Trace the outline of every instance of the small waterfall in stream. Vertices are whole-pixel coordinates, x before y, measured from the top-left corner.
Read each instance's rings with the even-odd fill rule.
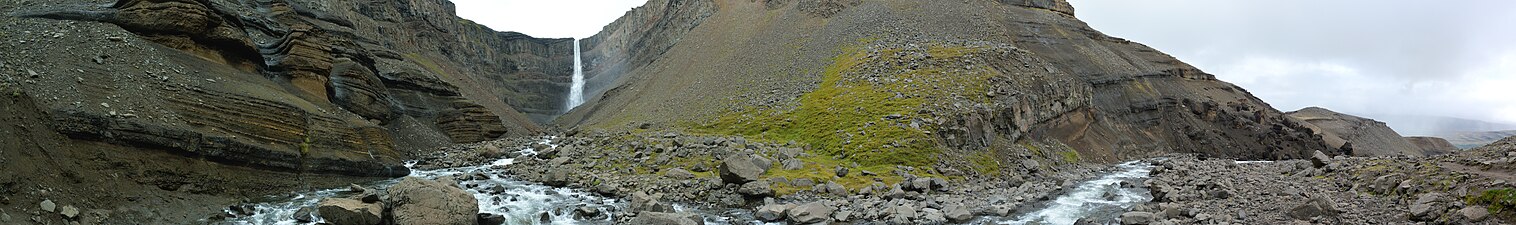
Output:
[[[578,106],[584,102],[583,91],[585,83],[582,65],[582,58],[580,50],[580,44],[578,39],[574,39],[574,43],[573,52],[574,53],[572,81],[570,91],[567,97],[567,106],[565,107],[565,111],[570,110]]]

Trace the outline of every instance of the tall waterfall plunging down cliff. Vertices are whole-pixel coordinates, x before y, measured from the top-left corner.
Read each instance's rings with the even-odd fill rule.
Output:
[[[572,78],[572,82],[569,95],[568,96],[567,107],[565,107],[565,111],[573,109],[584,102],[583,93],[583,89],[585,84],[581,58],[579,39],[574,39],[574,69]]]

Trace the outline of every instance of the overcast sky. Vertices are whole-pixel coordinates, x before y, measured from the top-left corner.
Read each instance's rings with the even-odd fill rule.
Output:
[[[1163,0],[1126,1],[1122,0],[1072,0],[1077,17],[1104,33],[1142,43],[1174,56],[1222,79],[1245,88],[1280,110],[1290,111],[1309,106],[1321,106],[1341,112],[1365,114],[1401,114],[1457,117],[1516,124],[1516,40],[1516,1],[1495,0],[1479,1],[1354,1],[1282,0],[1260,1]]]
[[[1341,112],[1364,114],[1401,114],[1457,117],[1516,124],[1516,40],[1516,1],[1499,0],[1467,1],[1291,0],[1251,1],[1181,0],[1072,0],[1079,18],[1102,32],[1149,45],[1249,90],[1283,112],[1310,106],[1321,106]],[[521,32],[538,37],[588,37],[645,0],[455,0],[459,15],[496,29]]]
[[[586,38],[598,32],[605,26],[624,15],[629,10],[643,4],[647,0],[451,0],[457,7],[457,15],[500,31],[514,31],[541,38]]]

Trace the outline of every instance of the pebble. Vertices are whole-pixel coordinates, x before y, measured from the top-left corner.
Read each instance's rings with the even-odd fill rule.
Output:
[[[65,206],[61,208],[60,214],[61,214],[67,218],[72,219],[74,219],[78,217],[79,211],[76,207],[69,205],[71,206]]]
[[[56,204],[50,200],[44,200],[44,201],[40,203],[40,207],[45,211],[50,212],[54,212],[56,209]]]

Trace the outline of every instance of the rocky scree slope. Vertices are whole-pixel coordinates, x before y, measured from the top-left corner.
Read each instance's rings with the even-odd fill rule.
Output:
[[[1312,132],[1238,87],[1141,44],[1104,35],[1079,21],[1065,1],[858,1],[834,0],[752,1],[700,0],[692,1],[651,1],[585,42],[588,74],[604,85],[586,104],[557,119],[559,125],[588,129],[679,132],[743,136],[758,140],[801,143],[813,157],[803,159],[822,168],[857,164],[863,167],[904,165],[995,176],[1025,172],[1012,166],[1027,158],[1045,163],[1104,162],[1174,152],[1247,159],[1299,158],[1327,146]]]
[[[1448,141],[1434,137],[1403,137],[1384,123],[1376,120],[1340,113],[1317,107],[1310,107],[1285,114],[1289,117],[1299,121],[1315,132],[1332,148],[1343,154],[1350,154],[1356,156],[1393,156],[1397,155],[1412,156],[1424,156],[1448,153],[1456,150]]]
[[[1195,158],[1178,158],[1158,163],[1152,178],[1146,182],[1155,198],[1153,203],[1135,208],[1133,215],[1151,215],[1153,224],[1222,223],[1265,224],[1509,224],[1516,216],[1516,171],[1516,137],[1510,137],[1496,143],[1462,152],[1424,157],[1394,156],[1354,157],[1327,157],[1323,154],[1308,160],[1295,160],[1254,163],[1239,163],[1224,159],[1199,160]]]

